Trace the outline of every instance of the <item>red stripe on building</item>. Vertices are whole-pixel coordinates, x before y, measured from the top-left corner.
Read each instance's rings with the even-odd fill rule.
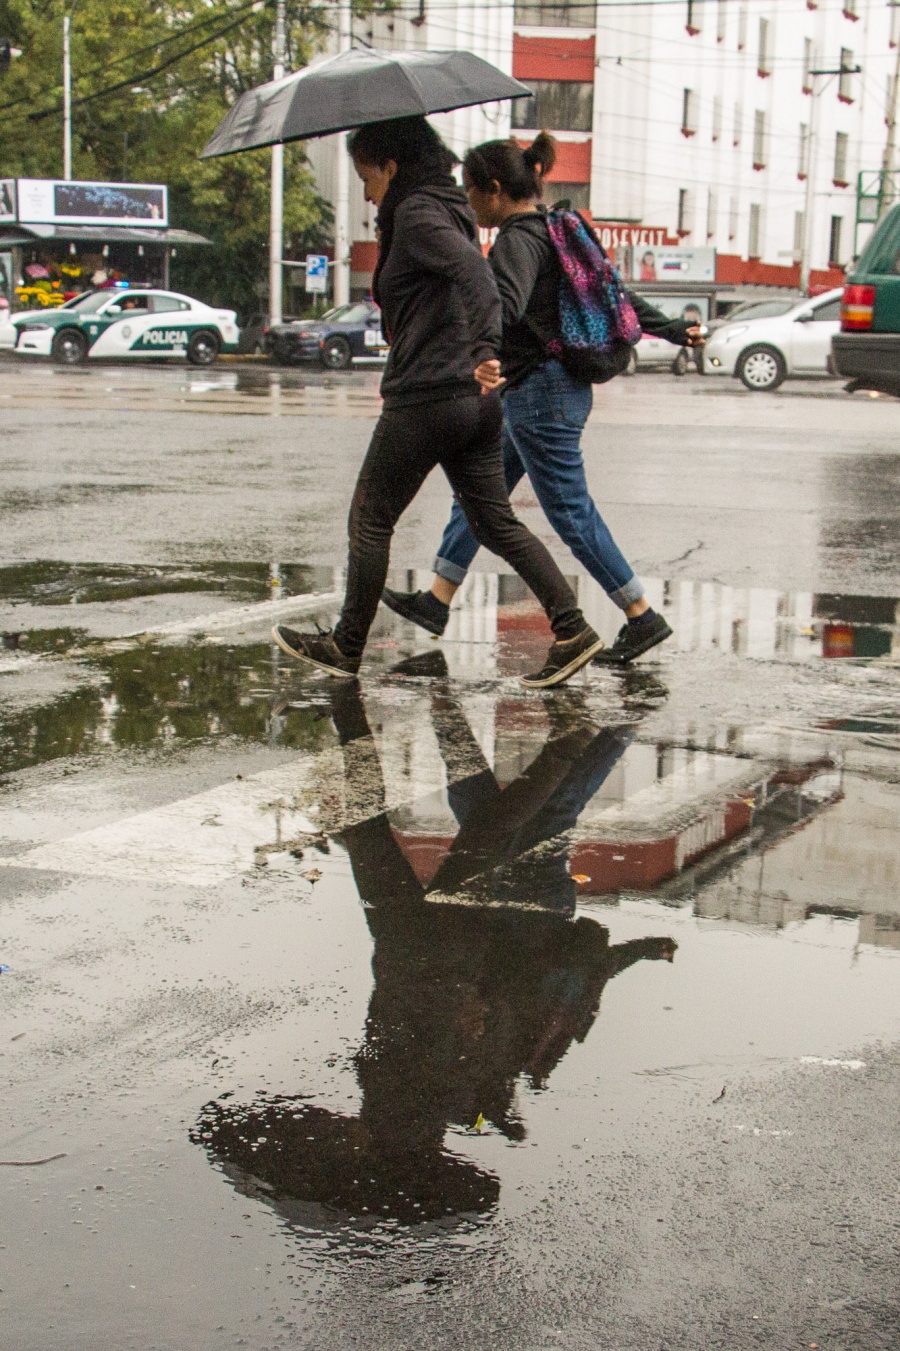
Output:
[[[585,39],[529,37],[513,35],[513,76],[524,81],[530,80],[593,81],[594,75],[595,47],[593,37]]]
[[[546,182],[589,183],[591,178],[591,141],[575,142],[556,140],[557,160],[553,169],[547,176]],[[519,140],[518,144],[524,149],[530,142]]]

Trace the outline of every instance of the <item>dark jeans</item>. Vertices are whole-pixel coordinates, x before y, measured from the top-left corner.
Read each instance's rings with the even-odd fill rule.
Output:
[[[558,639],[571,638],[585,626],[573,592],[543,544],[518,520],[510,507],[501,454],[502,412],[499,395],[466,396],[384,410],[376,427],[357,482],[349,517],[349,555],[346,597],[334,638],[347,656],[360,657],[387,578],[390,544],[395,525],[432,469],[439,464],[445,473],[476,540],[510,564],[538,598]]]
[[[511,493],[526,472],[540,503],[555,531],[589,573],[623,610],[643,595],[643,585],[620,551],[589,494],[581,447],[581,435],[592,406],[592,386],[574,380],[559,362],[551,359],[504,396],[503,457],[507,489]],[[479,546],[458,503],[455,503],[434,563],[435,573],[457,585],[462,583]]]

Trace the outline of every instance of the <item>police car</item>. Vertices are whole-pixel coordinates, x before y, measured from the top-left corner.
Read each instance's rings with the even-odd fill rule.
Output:
[[[221,352],[236,352],[239,336],[235,311],[218,310],[192,298],[173,292],[144,288],[91,291],[78,296],[54,310],[30,311],[13,316],[16,353],[52,356],[58,363],[75,365],[89,358],[136,358],[181,356],[196,365],[210,365]]]

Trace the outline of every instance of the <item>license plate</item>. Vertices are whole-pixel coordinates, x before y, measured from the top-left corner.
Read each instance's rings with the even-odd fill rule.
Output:
[[[373,330],[367,329],[364,334],[364,345],[367,347],[383,347],[388,346],[386,345],[381,329]]]

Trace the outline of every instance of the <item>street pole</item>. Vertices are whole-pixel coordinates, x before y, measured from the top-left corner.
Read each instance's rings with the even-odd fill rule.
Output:
[[[344,134],[339,134],[335,139],[336,168],[334,250],[334,305],[346,304],[350,297],[350,228],[349,215],[350,179],[350,164]],[[342,52],[350,50],[352,38],[352,12],[350,0],[338,0],[338,51]]]
[[[816,116],[818,104],[818,96],[816,88],[816,75],[811,72],[810,77],[812,82],[810,116],[808,136],[803,231],[803,247],[801,256],[800,287],[802,295],[808,294],[809,289],[814,230],[813,214],[814,208],[814,178],[816,166],[815,144],[816,140]]]
[[[72,128],[71,105],[71,64],[70,41],[71,16],[67,13],[63,18],[63,178],[68,181],[72,179]]]
[[[283,226],[284,149],[281,143],[272,146],[271,159],[270,211],[269,323],[275,324],[281,323],[283,316],[283,279],[282,274]],[[285,45],[285,0],[277,0],[275,25],[273,41],[273,80],[280,80],[284,75]]]
[[[896,130],[898,107],[898,89],[900,89],[900,41],[896,50],[895,68],[892,82],[891,99],[887,112],[888,118],[888,130],[882,164],[882,171],[880,187],[880,200],[879,219],[884,215],[893,202],[894,193],[893,184],[894,158],[896,139]]]

